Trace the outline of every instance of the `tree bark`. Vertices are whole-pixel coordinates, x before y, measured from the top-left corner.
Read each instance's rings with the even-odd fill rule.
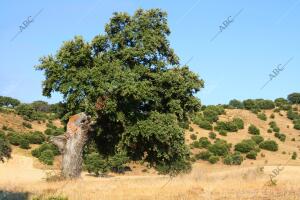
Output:
[[[83,148],[86,143],[88,139],[88,133],[91,125],[90,121],[90,117],[84,113],[80,113],[70,117],[69,121],[67,125],[67,130],[64,135],[56,136],[50,138],[50,141],[58,147],[62,155],[62,176],[65,178],[79,178],[82,170],[83,157],[82,156],[83,152]]]

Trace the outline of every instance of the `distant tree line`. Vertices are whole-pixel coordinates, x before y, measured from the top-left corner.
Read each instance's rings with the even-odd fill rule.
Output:
[[[235,99],[231,100],[228,105],[228,108],[245,109],[250,110],[269,109],[273,109],[276,107],[277,107],[282,110],[289,110],[291,109],[291,105],[300,103],[300,93],[291,93],[293,94],[289,94],[286,99],[284,98],[278,98],[273,101],[272,100],[258,99],[249,99],[242,101]]]

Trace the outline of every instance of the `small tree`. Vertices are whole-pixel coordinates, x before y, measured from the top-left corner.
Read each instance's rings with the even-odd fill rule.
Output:
[[[99,153],[94,152],[92,153],[87,155],[85,159],[84,160],[85,169],[90,173],[92,173],[96,175],[97,176],[102,175],[102,176],[106,174],[108,172],[109,168],[109,164],[108,160],[104,159]]]
[[[278,149],[278,145],[275,141],[271,140],[267,140],[262,142],[261,142],[259,146],[262,150],[263,149],[271,151],[277,151]]]
[[[291,93],[293,94],[289,94],[287,98],[290,103],[295,104],[299,104],[300,102],[300,93]]]
[[[248,129],[248,133],[249,133],[253,135],[259,135],[260,133],[260,131],[255,125],[251,124]]]
[[[234,99],[230,101],[229,104],[231,107],[235,108],[240,109],[244,108],[244,106],[242,102],[238,100]]]
[[[0,161],[3,162],[4,162],[4,159],[9,159],[11,157],[11,153],[12,151],[9,143],[4,134],[5,133],[0,133]]]

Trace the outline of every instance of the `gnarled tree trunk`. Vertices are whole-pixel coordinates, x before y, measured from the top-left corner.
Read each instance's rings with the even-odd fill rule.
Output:
[[[82,170],[83,157],[82,156],[83,152],[83,148],[88,138],[88,133],[90,126],[90,117],[84,113],[80,113],[70,117],[69,121],[67,125],[67,132],[63,135],[51,137],[50,141],[58,147],[62,155],[62,176],[66,178],[79,178]]]

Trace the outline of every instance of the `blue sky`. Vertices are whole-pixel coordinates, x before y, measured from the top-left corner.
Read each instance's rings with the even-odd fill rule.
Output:
[[[41,56],[55,53],[64,41],[72,39],[76,35],[82,35],[88,42],[97,34],[104,32],[104,26],[109,20],[113,12],[127,12],[131,14],[138,8],[160,8],[168,12],[168,20],[171,31],[170,42],[172,47],[180,58],[182,64],[187,62],[191,69],[199,74],[205,82],[205,89],[196,94],[204,104],[211,104],[226,103],[231,99],[263,98],[272,99],[279,97],[284,97],[293,92],[300,92],[299,76],[300,72],[300,0],[264,0],[241,1],[194,0],[176,1],[166,0],[162,1],[136,0],[92,0],[88,1],[78,0],[25,1],[1,0],[0,8],[0,94],[14,97],[26,102],[37,100],[45,100],[52,103],[62,100],[59,94],[55,94],[50,100],[42,96],[41,82],[44,78],[42,72],[35,71],[34,67]],[[22,23],[30,16],[35,15],[42,9],[41,13],[12,41],[11,40],[18,32]],[[281,72],[261,90],[263,85],[270,79],[269,75],[281,63],[281,68],[289,59],[290,61]],[[227,27],[223,26],[222,31],[212,42],[211,39],[218,33],[223,22],[228,19],[232,19],[240,10],[241,12]]]

